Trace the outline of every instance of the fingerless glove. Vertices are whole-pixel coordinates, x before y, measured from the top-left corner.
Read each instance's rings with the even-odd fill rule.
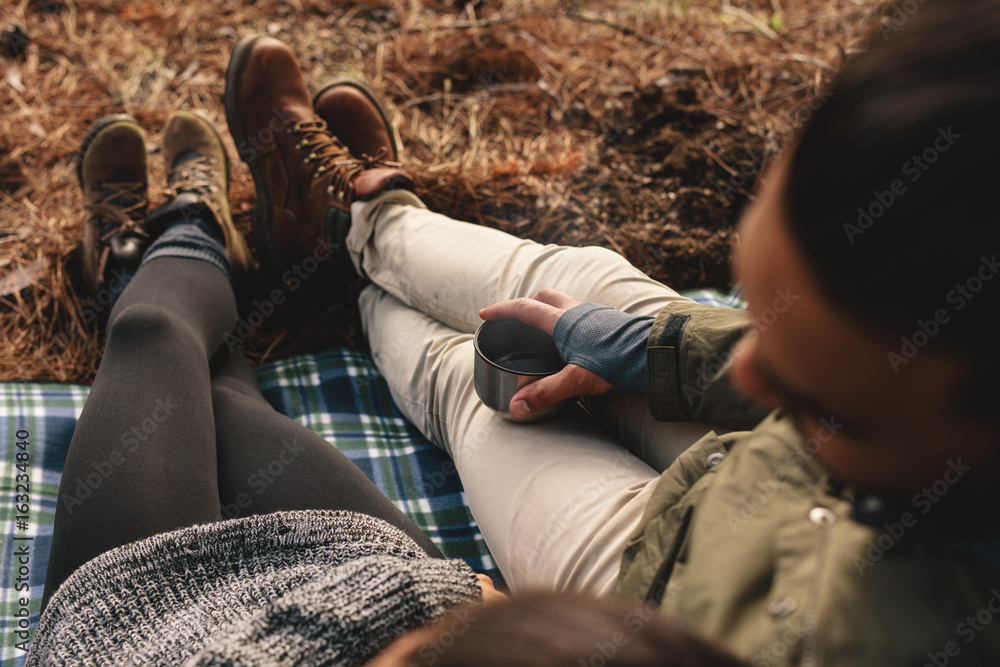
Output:
[[[646,394],[646,378],[645,373],[647,340],[655,318],[651,316],[634,316],[609,307],[594,303],[585,303],[568,310],[558,319],[553,331],[553,339],[564,360],[588,369],[615,386],[607,393],[620,394],[629,393],[642,395]]]

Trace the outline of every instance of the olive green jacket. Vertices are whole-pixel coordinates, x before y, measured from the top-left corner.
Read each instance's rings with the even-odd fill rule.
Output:
[[[866,497],[832,481],[812,453],[840,426],[831,415],[814,439],[805,442],[785,417],[763,414],[735,393],[727,381],[725,364],[730,349],[749,324],[746,312],[677,302],[662,312],[653,325],[647,349],[647,385],[652,413],[661,420],[692,420],[742,431],[704,437],[661,475],[640,525],[628,541],[617,589],[624,596],[660,603],[662,612],[716,638],[753,665],[853,666],[1000,665],[1000,523],[995,501],[970,497],[961,483],[969,467],[952,460],[939,482],[908,499]]]

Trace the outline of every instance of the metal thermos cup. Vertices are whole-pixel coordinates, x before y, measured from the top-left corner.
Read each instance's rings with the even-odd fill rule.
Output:
[[[516,320],[487,320],[477,330],[474,337],[475,354],[474,383],[476,391],[483,403],[497,412],[506,419],[518,422],[538,422],[552,417],[573,400],[566,401],[523,419],[514,417],[508,409],[512,398],[522,387],[539,379],[559,372],[565,365],[551,337],[540,329]]]

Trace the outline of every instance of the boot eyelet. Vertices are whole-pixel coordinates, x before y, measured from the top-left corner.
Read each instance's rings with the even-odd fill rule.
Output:
[[[305,164],[308,164],[312,162],[311,156],[307,156],[303,159],[303,163]]]

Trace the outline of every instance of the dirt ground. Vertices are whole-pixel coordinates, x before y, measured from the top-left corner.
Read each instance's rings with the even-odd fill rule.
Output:
[[[225,69],[232,46],[244,35],[264,31],[292,44],[312,89],[339,72],[363,76],[385,98],[404,143],[404,161],[431,209],[541,242],[612,247],[654,278],[678,289],[732,286],[729,262],[739,216],[748,201],[761,165],[788,143],[823,98],[832,74],[883,18],[888,4],[879,0],[637,0],[633,2],[533,0],[375,0],[364,2],[317,0],[219,0],[210,3],[92,0],[1,0],[0,64],[0,353],[0,380],[33,379],[91,382],[104,342],[100,304],[83,302],[74,257],[84,222],[74,164],[80,141],[90,123],[110,113],[132,113],[149,132],[151,207],[162,202],[163,169],[158,157],[161,128],[172,110],[185,107],[205,109],[226,138],[233,162],[230,198],[238,224],[248,233],[254,185],[226,131],[222,99]],[[266,322],[243,346],[254,363],[340,344],[365,344],[349,308],[328,298],[330,287],[312,285]],[[241,295],[242,313],[275,283],[259,274]]]

